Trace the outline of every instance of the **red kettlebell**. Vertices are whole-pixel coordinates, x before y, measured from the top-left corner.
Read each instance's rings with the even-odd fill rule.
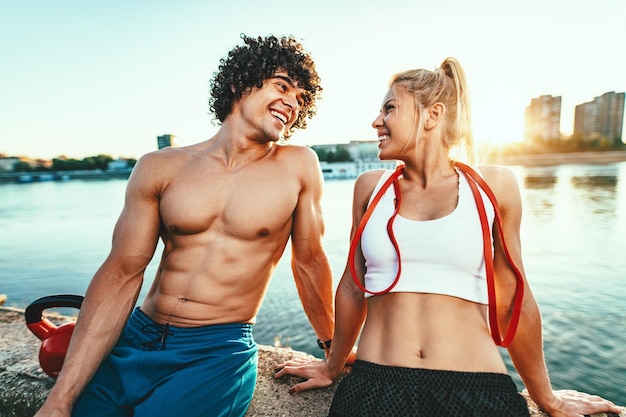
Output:
[[[71,307],[80,309],[84,297],[77,295],[54,295],[40,298],[31,303],[25,310],[25,317],[27,326],[42,342],[39,352],[39,363],[44,372],[51,377],[56,378],[61,369],[72,333],[74,329],[75,323],[68,323],[58,327],[42,315],[43,310],[50,308],[65,307]]]

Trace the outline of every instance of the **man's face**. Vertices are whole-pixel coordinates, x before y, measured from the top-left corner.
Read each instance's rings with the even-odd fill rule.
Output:
[[[287,71],[279,70],[270,78],[265,80],[261,88],[253,87],[249,94],[245,94],[234,105],[240,107],[241,114],[248,123],[263,133],[265,137],[271,141],[280,140],[291,127],[298,117],[303,101],[302,97],[305,90],[298,87],[298,83],[287,75]]]

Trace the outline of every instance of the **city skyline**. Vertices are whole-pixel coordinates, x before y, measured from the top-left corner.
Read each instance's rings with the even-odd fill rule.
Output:
[[[268,2],[234,1],[216,6],[197,1],[178,3],[163,1],[125,3],[117,0],[102,4],[87,4],[72,0],[57,5],[37,0],[28,3],[4,2],[0,7],[0,34],[11,41],[0,47],[6,60],[0,70],[0,153],[50,159],[62,154],[77,158],[104,153],[117,157],[137,157],[156,149],[156,137],[171,132],[182,146],[210,138],[217,130],[208,109],[208,80],[229,48],[240,43],[239,35],[294,34],[314,56],[324,85],[324,97],[308,129],[293,135],[292,143],[310,145],[375,139],[375,132],[370,125],[378,111],[390,74],[404,69],[419,67],[434,69],[446,56],[455,56],[466,69],[473,106],[476,139],[498,143],[524,140],[524,110],[533,98],[543,95],[562,96],[561,132],[569,136],[573,131],[575,106],[610,91],[626,92],[626,57],[621,50],[626,3],[616,0],[532,1],[518,2],[479,1],[470,3],[457,0],[442,5],[393,0],[382,5],[374,1],[318,2],[315,7]]]

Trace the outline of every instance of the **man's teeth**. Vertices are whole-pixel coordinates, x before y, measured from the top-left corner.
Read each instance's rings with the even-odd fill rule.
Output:
[[[282,114],[275,111],[271,111],[270,113],[274,116],[281,120],[284,123],[288,122],[287,121],[286,117]]]
[[[378,139],[380,141],[382,141],[390,138],[390,136],[388,135],[381,135],[383,136],[379,136]]]

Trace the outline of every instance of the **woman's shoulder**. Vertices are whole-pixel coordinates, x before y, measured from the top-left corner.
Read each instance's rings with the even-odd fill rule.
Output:
[[[509,168],[504,166],[492,165],[481,165],[477,167],[479,171],[487,183],[492,187],[509,186],[513,184],[517,184],[517,178],[514,172]]]
[[[355,182],[355,188],[360,188],[373,190],[383,176],[387,176],[394,171],[380,169],[371,170],[365,171],[359,174]]]
[[[371,170],[365,171],[358,175],[354,187],[354,200],[361,201],[366,204],[370,199],[377,187],[384,177],[388,177],[393,171],[381,169]]]
[[[516,174],[511,169],[507,167],[495,165],[483,165],[478,167],[481,174],[493,192],[496,198],[500,204],[501,208],[509,206],[511,204],[520,205],[520,193],[518,181]]]

